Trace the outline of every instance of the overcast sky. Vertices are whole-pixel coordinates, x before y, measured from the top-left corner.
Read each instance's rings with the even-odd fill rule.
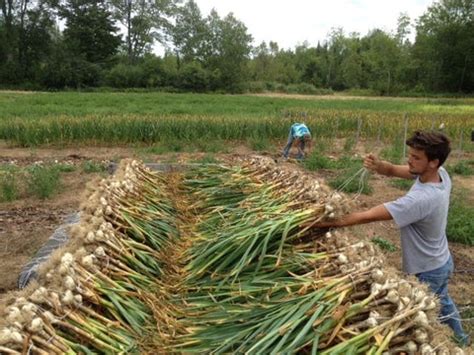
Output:
[[[248,33],[254,37],[254,45],[258,45],[263,41],[274,41],[278,43],[281,49],[293,49],[297,45],[307,41],[311,46],[315,46],[318,41],[324,41],[332,27],[343,27],[345,33],[358,32],[363,36],[371,29],[378,28],[388,31],[395,31],[399,14],[405,11],[413,21],[424,13],[433,0],[195,0],[201,11],[203,17],[207,17],[212,8],[216,9],[221,18],[226,16],[229,12],[233,12],[236,18],[244,23],[248,29]]]

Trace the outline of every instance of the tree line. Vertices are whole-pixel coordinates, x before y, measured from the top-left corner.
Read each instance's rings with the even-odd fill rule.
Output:
[[[375,29],[363,36],[357,33],[346,34],[342,28],[333,29],[322,43],[312,46],[304,43],[292,49],[281,49],[276,42],[262,43],[254,46],[252,37],[244,23],[230,13],[222,18],[214,9],[205,17],[194,1],[168,0],[0,0],[0,86],[4,88],[51,89],[107,87],[118,88],[145,88],[172,91],[218,92],[279,91],[306,93],[329,92],[333,90],[363,90],[383,95],[394,95],[404,93],[472,93],[474,89],[474,0],[440,0],[428,7],[423,15],[413,21],[405,14],[399,14],[397,29],[391,32]],[[165,55],[160,56],[153,54],[153,47],[158,43],[166,47]],[[416,31],[413,42],[409,39],[411,30]]]

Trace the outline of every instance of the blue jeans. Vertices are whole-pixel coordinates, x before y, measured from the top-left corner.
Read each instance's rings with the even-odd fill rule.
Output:
[[[416,274],[417,278],[422,282],[428,284],[430,289],[439,297],[441,306],[440,315],[440,320],[451,327],[456,337],[460,343],[467,345],[468,341],[468,336],[464,331],[460,320],[460,316],[455,304],[448,293],[448,281],[454,269],[452,257],[450,257],[447,263],[439,268],[429,271]]]
[[[297,138],[293,137],[292,131],[290,130],[287,143],[283,151],[283,156],[288,159],[289,153],[289,152],[293,143]],[[305,142],[304,139],[299,139],[299,143],[297,147],[298,148],[298,152],[297,159],[300,159],[304,157]]]

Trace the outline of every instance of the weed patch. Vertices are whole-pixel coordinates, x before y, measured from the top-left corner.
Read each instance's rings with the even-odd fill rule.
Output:
[[[60,171],[58,172],[65,173],[73,172],[77,169],[76,168],[73,164],[59,163],[57,165],[56,163],[56,168]]]
[[[315,171],[321,169],[334,169],[337,163],[327,157],[327,156],[320,154],[320,152],[316,150],[313,150],[309,156],[305,159],[303,164],[305,168],[311,171]]]
[[[106,168],[103,164],[94,162],[95,161],[89,160],[87,161],[86,161],[82,164],[82,168],[85,173],[100,173],[105,171],[107,169]]]
[[[474,160],[461,160],[455,164],[451,166],[451,165],[447,167],[448,172],[451,174],[455,174],[463,176],[469,176],[474,175]]]
[[[370,240],[375,244],[378,245],[382,250],[390,252],[394,252],[398,250],[398,249],[394,244],[387,240],[383,238],[379,237],[375,237]]]
[[[414,183],[414,180],[402,179],[397,179],[395,178],[390,180],[390,185],[404,191],[408,191]]]
[[[472,246],[474,243],[474,207],[462,197],[468,195],[468,191],[462,191],[455,195],[452,195],[448,217],[447,232],[448,240]]]
[[[60,171],[56,166],[52,165],[40,166],[42,165],[35,165],[28,168],[29,178],[30,176],[28,187],[30,193],[37,197],[41,199],[46,199],[50,197],[56,193],[60,187]]]
[[[18,169],[13,166],[9,166],[0,170],[0,190],[1,196],[0,194],[1,201],[5,202],[9,202],[17,199],[19,194],[17,182]]]

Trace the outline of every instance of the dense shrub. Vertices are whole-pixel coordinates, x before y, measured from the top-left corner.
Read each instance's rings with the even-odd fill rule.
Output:
[[[247,90],[252,93],[262,93],[266,91],[266,86],[264,82],[257,81],[253,81],[248,83],[248,88]]]
[[[41,83],[44,87],[54,89],[73,88],[94,87],[99,85],[101,76],[101,68],[96,64],[91,63],[79,58],[56,58],[56,60],[51,61],[46,64],[41,77]]]
[[[109,86],[118,88],[141,87],[145,87],[147,83],[147,79],[144,70],[140,66],[123,64],[121,63],[113,67],[106,76],[106,82]]]
[[[191,62],[184,65],[179,72],[178,77],[178,86],[182,89],[190,91],[203,92],[208,90],[210,81],[210,74],[207,70],[203,69],[199,63],[195,62]]]

